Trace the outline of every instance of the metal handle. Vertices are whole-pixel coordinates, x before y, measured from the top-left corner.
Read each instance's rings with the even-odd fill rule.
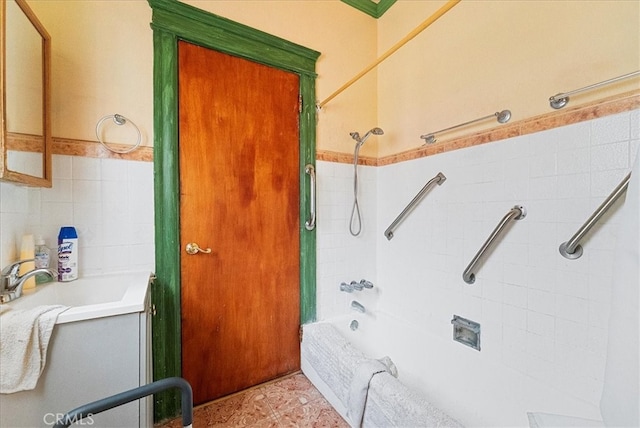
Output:
[[[394,231],[397,225],[404,220],[404,219],[408,214],[422,199],[426,193],[432,186],[434,183],[440,185],[447,179],[441,171],[436,176],[428,181],[419,192],[397,217],[387,229],[385,230],[384,234],[390,241],[394,236]]]
[[[312,164],[307,164],[305,167],[305,173],[310,176],[310,196],[309,207],[310,215],[309,219],[305,223],[305,228],[310,231],[314,229],[316,224],[316,180],[315,169]]]
[[[472,285],[475,281],[475,275],[473,271],[481,258],[510,220],[520,220],[526,216],[525,207],[516,205],[505,215],[482,246],[478,252],[469,264],[463,273],[463,280],[467,283]]]
[[[436,142],[435,134],[441,133],[465,126],[473,123],[491,118],[496,117],[499,123],[503,124],[509,121],[511,117],[511,113],[510,110],[502,110],[502,111],[476,119],[457,125],[450,127],[434,132],[427,134],[421,135],[420,138],[425,140],[425,143],[422,145],[431,144]]]
[[[550,106],[555,109],[560,109],[564,107],[569,101],[569,96],[578,93],[593,89],[608,84],[617,82],[621,80],[640,75],[640,71],[636,71],[627,74],[610,79],[581,88],[570,91],[563,93],[559,93],[554,95],[549,98]]]
[[[211,253],[211,249],[209,248],[204,249],[198,246],[198,244],[194,242],[195,243],[187,243],[185,249],[188,255],[194,255],[199,252],[207,254]]]
[[[36,260],[34,259],[26,259],[22,260],[19,260],[14,262],[2,269],[1,275],[4,276],[13,275],[17,275],[20,265],[24,263],[30,262],[34,262]]]
[[[630,172],[618,185],[602,204],[601,204],[572,237],[567,241],[561,244],[559,248],[559,251],[562,256],[568,259],[576,259],[582,256],[583,252],[583,248],[579,243],[584,237],[616,201],[627,189],[631,176]]]

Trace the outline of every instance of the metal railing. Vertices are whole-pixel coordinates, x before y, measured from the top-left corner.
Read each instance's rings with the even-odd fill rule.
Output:
[[[419,136],[425,141],[423,145],[436,143],[435,135],[441,133],[445,132],[462,127],[484,120],[495,117],[499,123],[503,124],[509,121],[511,117],[511,113],[510,110],[503,110],[493,114],[469,121],[450,127],[434,132],[426,134]]]
[[[511,220],[520,220],[526,216],[526,212],[524,206],[514,206],[502,219],[482,246],[463,273],[463,280],[467,283],[472,285],[475,281],[475,275],[473,272],[476,266],[480,261],[485,252],[486,252],[497,237]]]
[[[175,387],[181,389],[181,399],[182,421],[183,427],[191,427],[193,423],[193,398],[191,386],[185,379],[178,377],[172,377],[159,380],[109,397],[86,404],[68,412],[59,420],[55,423],[54,428],[65,428],[75,423],[82,425],[84,419],[88,420],[93,415],[128,403],[153,394]]]
[[[569,96],[606,85],[617,82],[622,80],[640,75],[640,71],[636,71],[627,74],[610,79],[581,88],[563,93],[559,93],[554,95],[549,98],[550,106],[555,109],[560,109],[564,107],[569,101]]]
[[[447,179],[441,171],[437,175],[427,182],[419,192],[412,200],[397,217],[392,223],[385,231],[384,234],[388,240],[392,239],[394,235],[394,231],[397,226],[422,199],[429,189],[435,184],[440,185]]]
[[[582,256],[583,252],[583,248],[579,243],[591,229],[617,200],[627,189],[631,175],[629,172],[613,191],[605,200],[594,212],[571,238],[559,246],[559,251],[562,256],[568,259],[576,259]]]

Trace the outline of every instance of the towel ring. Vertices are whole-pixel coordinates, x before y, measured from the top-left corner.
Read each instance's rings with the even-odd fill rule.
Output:
[[[135,123],[129,119],[119,114],[115,114],[113,115],[108,115],[103,117],[97,122],[95,131],[96,133],[97,140],[108,150],[115,153],[124,154],[129,153],[136,149],[140,146],[141,140],[141,133],[139,129]],[[104,121],[112,117],[114,123],[119,126],[124,125],[127,121],[132,124],[135,129],[137,133],[137,140],[136,144],[127,149],[122,150],[118,150],[108,146],[102,139],[100,136],[100,129]]]

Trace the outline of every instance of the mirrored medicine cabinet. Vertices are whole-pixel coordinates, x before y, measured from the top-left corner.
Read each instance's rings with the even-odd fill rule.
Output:
[[[51,166],[52,144],[50,114],[50,36],[26,1],[27,0],[0,0],[0,48],[3,52],[0,56],[0,78],[1,84],[0,117],[0,180],[20,183],[31,186],[51,187]]]

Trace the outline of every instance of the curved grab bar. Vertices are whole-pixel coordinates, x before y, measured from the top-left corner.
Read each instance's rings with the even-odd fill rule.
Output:
[[[422,199],[426,193],[432,186],[434,183],[440,185],[447,179],[441,171],[437,175],[427,182],[419,192],[397,217],[392,223],[385,231],[384,234],[388,240],[392,239],[394,235],[394,229],[408,214]]]
[[[595,211],[569,240],[561,244],[559,248],[559,251],[562,256],[568,259],[576,259],[582,256],[583,252],[583,248],[579,243],[590,230],[608,210],[615,202],[627,189],[631,175],[630,172],[618,185],[607,198]]]
[[[475,274],[472,272],[486,251],[508,223],[511,220],[520,220],[526,216],[525,207],[516,205],[505,215],[482,246],[463,273],[463,280],[467,283],[472,285],[475,281]]]
[[[305,173],[310,176],[310,198],[309,205],[310,217],[305,223],[305,228],[310,231],[314,229],[316,224],[316,180],[315,169],[312,164],[307,164],[305,167]]]
[[[155,393],[161,392],[171,388],[179,388],[181,391],[181,399],[182,419],[183,427],[191,427],[193,422],[193,398],[192,389],[190,385],[185,379],[177,377],[172,377],[163,379],[86,404],[68,412],[56,421],[54,428],[65,428],[76,423],[83,426],[83,419],[104,411],[112,409]],[[86,425],[88,421],[84,421]]]

